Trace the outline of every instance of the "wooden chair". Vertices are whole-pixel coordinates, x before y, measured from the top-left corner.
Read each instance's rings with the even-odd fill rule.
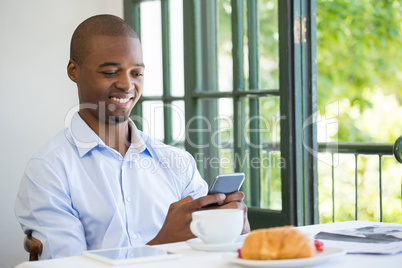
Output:
[[[43,246],[40,240],[37,239],[31,236],[33,235],[29,234],[25,237],[24,242],[24,246],[25,250],[29,253],[29,261],[37,261],[38,259],[39,254],[43,253],[42,252]]]

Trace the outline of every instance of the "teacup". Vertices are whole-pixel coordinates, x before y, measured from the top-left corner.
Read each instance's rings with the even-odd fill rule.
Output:
[[[200,238],[205,244],[230,244],[234,242],[240,235],[242,231],[244,222],[243,210],[239,209],[213,209],[211,210],[206,210],[194,212],[192,214],[192,221],[190,225],[190,228],[193,234]]]

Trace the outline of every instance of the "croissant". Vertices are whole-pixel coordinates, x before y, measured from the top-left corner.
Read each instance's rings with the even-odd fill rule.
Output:
[[[243,259],[261,260],[289,259],[313,257],[316,252],[316,249],[312,240],[308,235],[302,233],[292,226],[286,226],[282,227],[278,227],[263,229],[258,229],[251,232],[245,240],[242,248],[240,252]]]

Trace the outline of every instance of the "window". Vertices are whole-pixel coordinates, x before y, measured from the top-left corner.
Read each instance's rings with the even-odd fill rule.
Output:
[[[316,150],[315,123],[301,125],[314,111],[315,79],[314,54],[314,34],[307,30],[314,22],[309,1],[246,0],[220,0],[212,1],[190,0],[167,0],[147,1],[134,0],[125,2],[125,18],[139,33],[143,46],[146,69],[144,94],[134,109],[132,117],[140,128],[168,144],[183,147],[193,155],[197,162],[198,169],[209,184],[219,173],[246,172],[246,180],[242,190],[246,193],[246,203],[249,207],[249,217],[252,228],[289,224],[298,225],[317,221],[316,209],[315,160],[305,148]]]

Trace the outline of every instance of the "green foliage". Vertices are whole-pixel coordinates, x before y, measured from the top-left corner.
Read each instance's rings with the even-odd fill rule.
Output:
[[[400,107],[402,100],[402,6],[401,1],[391,0],[359,0],[355,1],[343,0],[330,1],[324,0],[317,0],[317,62],[318,76],[317,80],[318,96],[318,107],[320,111],[324,110],[325,105],[336,100],[347,100],[341,108],[339,119],[339,128],[338,137],[340,141],[374,141],[375,136],[360,130],[356,123],[367,110],[374,109],[374,93],[380,92],[384,95],[392,95],[398,102]],[[400,127],[400,133],[395,135],[392,133],[379,142],[393,142],[402,132]],[[354,109],[358,112],[356,118],[351,118],[345,110]],[[378,129],[381,125],[373,127]]]
[[[355,1],[343,0],[317,0],[317,69],[318,109],[321,113],[327,104],[338,100],[339,108],[338,121],[339,125],[335,140],[353,142],[394,142],[402,133],[402,61],[402,1],[390,0],[359,0]],[[333,216],[335,221],[354,220],[356,207],[359,220],[380,221],[380,190],[378,157],[358,157],[357,186],[355,184],[354,155],[336,155],[340,160],[339,165],[334,167],[333,182],[331,167],[318,162],[319,186],[320,222],[331,222]],[[383,162],[382,171],[383,220],[390,222],[401,222],[401,166],[392,159]],[[357,187],[357,205],[356,199],[355,186]],[[332,190],[335,197],[332,201]]]

